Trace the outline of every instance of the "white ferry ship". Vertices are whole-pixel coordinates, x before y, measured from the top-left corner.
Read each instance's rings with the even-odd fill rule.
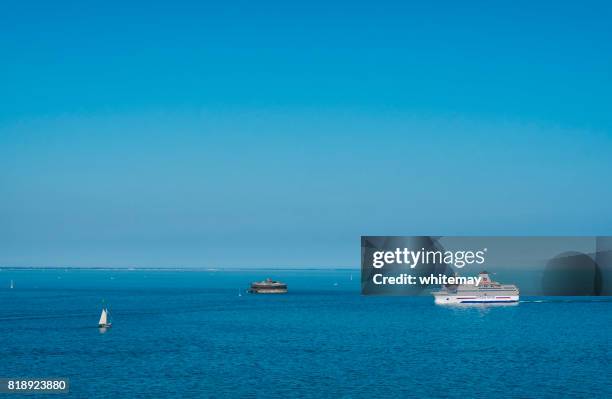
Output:
[[[433,293],[436,304],[458,304],[481,303],[515,303],[519,301],[519,289],[514,285],[503,285],[490,279],[488,272],[484,271],[479,273],[480,281],[477,286],[468,284],[462,285],[448,285],[444,287],[439,291]]]

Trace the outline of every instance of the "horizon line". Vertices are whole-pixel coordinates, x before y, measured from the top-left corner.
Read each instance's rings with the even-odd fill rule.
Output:
[[[355,270],[359,271],[361,267],[327,267],[323,266],[309,267],[293,267],[285,266],[279,267],[237,266],[211,267],[188,267],[180,266],[174,267],[170,266],[164,267],[146,267],[136,266],[124,267],[126,266],[119,267],[91,266],[93,267],[83,266],[0,266],[0,271],[5,270],[16,270],[23,269],[27,270],[60,269],[83,270],[124,270],[128,271],[143,270],[147,270],[151,271],[158,270],[182,270],[205,271],[217,271],[270,270]]]

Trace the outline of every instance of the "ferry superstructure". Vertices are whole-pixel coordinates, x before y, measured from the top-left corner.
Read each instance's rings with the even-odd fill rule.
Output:
[[[453,304],[488,303],[515,303],[519,301],[519,290],[515,285],[509,284],[501,284],[491,280],[488,272],[484,271],[479,273],[480,281],[477,286],[468,284],[462,285],[448,285],[444,287],[439,291],[433,293],[435,303],[440,305]]]

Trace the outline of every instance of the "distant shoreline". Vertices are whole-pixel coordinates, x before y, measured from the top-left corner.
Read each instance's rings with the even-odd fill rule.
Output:
[[[216,268],[194,267],[90,267],[68,266],[0,266],[0,271],[7,270],[93,270],[131,271],[190,271],[213,272],[242,271],[330,271],[360,271],[359,267],[307,267],[220,267]]]

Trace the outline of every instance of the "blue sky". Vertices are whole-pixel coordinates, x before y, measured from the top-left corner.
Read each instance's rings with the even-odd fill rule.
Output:
[[[467,234],[610,234],[612,230],[612,98],[612,7],[604,2],[469,2],[252,2],[93,3],[89,5],[25,1],[0,6],[0,265],[147,266],[332,266],[358,266],[360,235]]]

